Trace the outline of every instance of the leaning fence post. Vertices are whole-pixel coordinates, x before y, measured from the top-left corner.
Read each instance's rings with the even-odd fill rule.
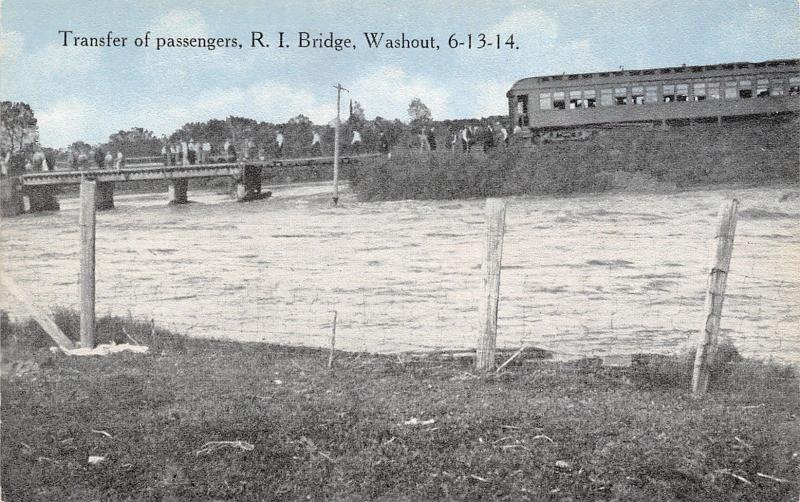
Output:
[[[713,361],[716,352],[725,291],[733,247],[737,218],[738,201],[734,199],[721,206],[718,217],[719,221],[714,240],[714,253],[708,279],[708,285],[705,302],[703,324],[699,334],[692,379],[692,394],[697,397],[702,396],[707,390],[710,366]]]
[[[80,210],[79,219],[81,246],[80,279],[80,296],[81,300],[80,315],[80,336],[81,346],[91,348],[95,347],[95,240],[96,218],[96,181],[92,180],[88,181],[84,180],[80,185]]]
[[[494,366],[495,347],[496,339],[501,265],[505,217],[505,202],[501,199],[488,198],[485,208],[486,213],[485,244],[482,268],[482,294],[479,307],[480,325],[476,356],[476,369],[480,371],[491,371]]]

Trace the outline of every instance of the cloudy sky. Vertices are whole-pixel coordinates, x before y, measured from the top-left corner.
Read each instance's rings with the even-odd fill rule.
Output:
[[[318,0],[314,2],[257,0],[222,1],[216,0],[110,1],[0,0],[0,99],[29,102],[39,119],[41,140],[44,145],[63,146],[79,139],[91,142],[105,141],[111,132],[137,126],[168,134],[186,122],[237,115],[278,123],[301,113],[322,124],[335,116],[335,83],[340,81],[363,106],[369,119],[377,115],[406,120],[408,101],[419,96],[437,119],[481,116],[506,113],[505,91],[518,79],[531,75],[690,64],[705,64],[798,57],[800,15],[797,0],[735,1],[663,0],[429,1]],[[263,31],[268,39],[283,30],[290,45],[295,45],[298,30],[352,38],[358,49],[341,51],[305,49],[250,49],[250,31]],[[133,39],[149,31],[152,36],[237,37],[244,45],[243,49],[156,49],[133,47]],[[387,37],[435,37],[442,47],[440,51],[367,49],[364,32],[385,32]],[[455,32],[463,40],[467,33],[514,35],[518,50],[448,50],[448,37]],[[127,48],[64,48],[59,30],[71,30],[80,36],[105,36],[109,30],[120,36],[129,36]]]

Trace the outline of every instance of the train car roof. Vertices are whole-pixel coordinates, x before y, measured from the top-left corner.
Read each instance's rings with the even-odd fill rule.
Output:
[[[594,80],[609,81],[622,79],[626,80],[643,79],[656,79],[672,77],[673,73],[693,73],[714,72],[743,69],[776,68],[786,66],[795,66],[800,65],[800,59],[779,59],[753,63],[749,62],[739,62],[708,65],[701,65],[639,69],[584,73],[536,76],[521,79],[514,83],[508,93],[518,90],[526,90],[559,85],[563,83],[574,83],[580,85],[576,81]]]

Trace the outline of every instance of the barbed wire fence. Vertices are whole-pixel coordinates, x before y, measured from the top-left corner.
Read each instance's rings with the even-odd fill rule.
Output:
[[[479,325],[476,305],[480,294],[480,256],[482,225],[477,201],[442,203],[424,202],[386,203],[377,214],[372,206],[349,201],[344,208],[310,207],[311,220],[299,220],[289,211],[278,212],[276,225],[263,223],[271,214],[252,208],[231,231],[218,224],[185,240],[195,229],[166,226],[148,234],[145,244],[118,237],[111,246],[98,239],[98,313],[153,319],[158,326],[191,336],[322,347],[329,346],[334,310],[338,315],[336,349],[391,353],[475,350]],[[603,357],[641,353],[676,354],[693,350],[701,327],[707,275],[705,257],[706,242],[672,242],[676,248],[688,247],[670,264],[654,249],[670,241],[666,236],[649,243],[642,253],[633,252],[639,230],[613,225],[617,237],[602,239],[577,231],[563,240],[563,249],[552,249],[560,240],[558,225],[533,230],[516,203],[510,207],[501,280],[497,341],[500,348],[537,347],[551,352],[556,358]],[[797,363],[800,349],[795,327],[800,315],[800,285],[790,266],[776,271],[757,248],[759,244],[746,237],[736,241],[722,320],[722,332],[745,356]],[[37,302],[44,310],[56,305],[75,307],[70,291],[79,278],[76,264],[71,285],[58,273],[41,275],[45,282],[63,278],[53,289],[42,284]],[[708,241],[713,225],[704,214],[698,226]],[[20,277],[22,283],[35,284],[37,272]],[[385,227],[388,216],[405,223]],[[23,264],[34,269],[43,265],[30,261]]]

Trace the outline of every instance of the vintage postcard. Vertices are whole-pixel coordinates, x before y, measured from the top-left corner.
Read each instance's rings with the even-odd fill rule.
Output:
[[[1,0],[0,5],[0,348],[2,352],[2,500],[421,500],[798,501],[800,488],[800,12],[795,0],[372,1]]]

